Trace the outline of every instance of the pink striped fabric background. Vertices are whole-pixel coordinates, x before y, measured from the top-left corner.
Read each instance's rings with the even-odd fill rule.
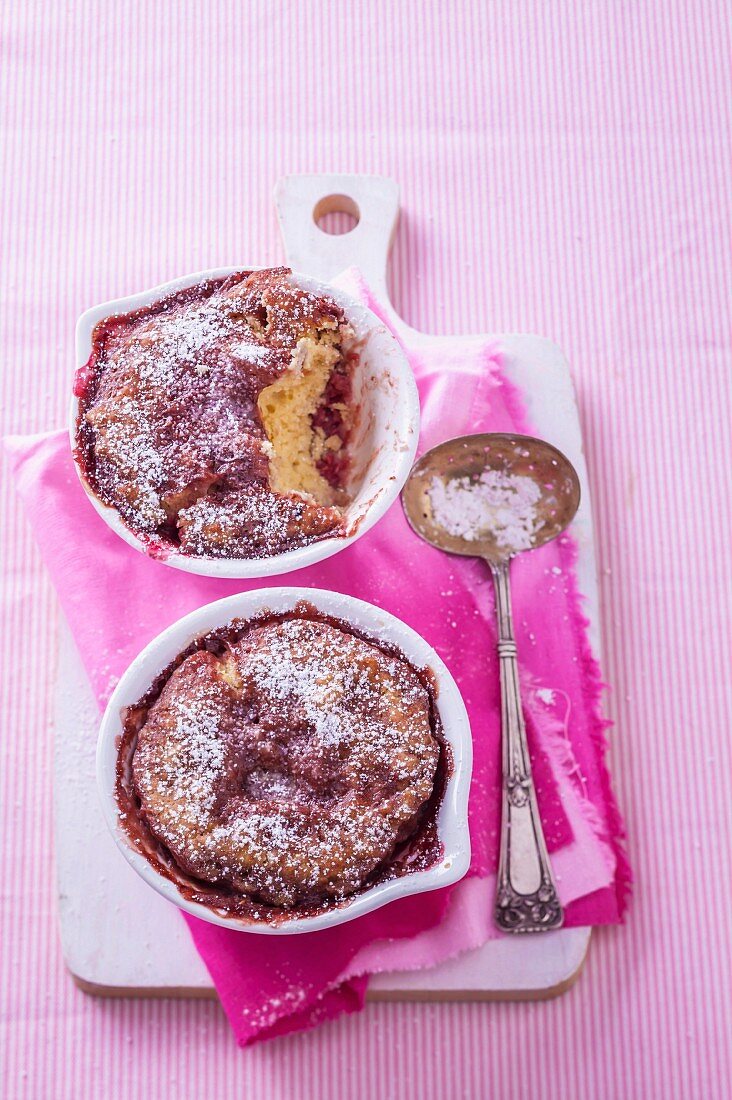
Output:
[[[317,1031],[242,1052],[236,1048],[218,1005],[198,1002],[99,1002],[77,993],[64,972],[54,916],[50,721],[57,608],[10,486],[2,489],[2,732],[0,1096],[90,1099],[140,1093],[153,1097],[557,1097],[724,1097],[732,1074],[731,938],[732,782],[730,775],[730,413],[730,9],[726,1],[578,2],[280,2],[40,3],[5,5],[0,66],[2,427],[25,433],[62,424],[72,374],[74,319],[85,306],[203,267],[277,262],[282,256],[270,194],[278,174],[301,171],[375,171],[393,175],[402,186],[403,216],[392,263],[392,297],[406,321],[432,332],[533,330],[556,339],[568,353],[577,381],[597,513],[609,712],[616,723],[611,756],[638,883],[626,928],[598,932],[582,980],[567,996],[546,1005],[381,1005]]]

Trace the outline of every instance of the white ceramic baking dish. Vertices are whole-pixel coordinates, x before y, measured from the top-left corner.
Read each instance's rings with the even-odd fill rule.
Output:
[[[184,910],[204,920],[231,929],[268,935],[303,933],[342,924],[397,899],[447,886],[463,877],[471,863],[467,811],[472,762],[472,744],[467,711],[453,677],[431,646],[416,632],[394,616],[369,603],[342,594],[316,589],[289,587],[241,593],[207,605],[179,620],[153,640],[127,668],[111,698],[102,720],[97,747],[97,781],[105,819],[122,854],[143,879],[159,893]],[[289,610],[303,599],[327,614],[347,621],[373,637],[397,646],[416,667],[430,669],[435,679],[437,706],[445,738],[452,752],[452,769],[437,816],[437,829],[444,853],[434,866],[377,884],[334,908],[312,916],[286,918],[279,924],[268,924],[227,916],[185,898],[174,883],[156,870],[134,846],[120,823],[115,791],[118,748],[123,729],[123,712],[143,697],[158,674],[194,639],[235,619],[246,619],[264,610],[279,612]]]
[[[362,411],[351,442],[351,473],[346,487],[352,500],[345,510],[347,536],[330,538],[269,557],[255,559],[194,557],[172,551],[158,558],[167,565],[190,573],[229,578],[251,578],[283,574],[328,558],[363,536],[384,514],[398,496],[413,462],[419,435],[420,416],[417,389],[408,360],[398,342],[376,315],[346,294],[329,285],[303,275],[293,274],[290,279],[303,290],[330,295],[342,308],[361,343],[359,365],[354,378],[354,398]],[[97,305],[81,315],[76,328],[77,367],[83,366],[89,360],[93,328],[104,318],[137,310],[175,292],[202,281],[226,276],[243,268],[221,268],[192,274],[138,294]],[[77,462],[77,472],[90,501],[109,527],[135,549],[147,553],[149,547],[124,524],[118,512],[97,498]],[[72,450],[75,446],[78,399],[72,396],[69,427]]]

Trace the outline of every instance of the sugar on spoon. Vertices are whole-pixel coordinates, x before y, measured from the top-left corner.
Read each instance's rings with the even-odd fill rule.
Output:
[[[572,521],[580,501],[578,474],[565,456],[550,444],[532,437],[509,434],[478,434],[454,438],[428,451],[416,463],[401,494],[406,517],[415,532],[436,548],[455,554],[483,558],[490,568],[495,586],[502,711],[502,788],[501,839],[494,920],[502,930],[513,932],[543,931],[560,927],[564,918],[549,860],[534,787],[519,688],[517,649],[513,631],[509,575],[511,559],[519,552],[536,548],[560,535]]]

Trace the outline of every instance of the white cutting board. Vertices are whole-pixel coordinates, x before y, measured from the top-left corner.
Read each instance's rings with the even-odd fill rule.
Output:
[[[213,996],[213,986],[178,910],[150,889],[126,863],[107,830],[96,793],[94,758],[99,712],[66,625],[61,630],[55,713],[55,825],[61,935],[65,961],[77,984],[87,992],[115,996]],[[394,181],[381,177],[321,175],[288,177],[278,182],[275,197],[289,266],[327,282],[349,266],[357,266],[380,302],[387,303],[386,266],[399,211],[398,189]],[[547,997],[564,991],[578,975],[588,948],[590,929],[574,928],[532,936],[502,937],[431,970],[375,976],[370,983],[370,998],[395,1000],[518,999]],[[475,338],[481,342],[499,340],[506,359],[505,372],[524,395],[528,414],[538,434],[559,447],[576,466],[582,486],[582,502],[572,529],[579,544],[578,585],[585,598],[592,647],[599,656],[599,605],[590,496],[577,407],[568,365],[560,350],[548,340],[536,336],[490,334]],[[314,218],[333,210],[360,212],[357,228],[340,236],[322,232]],[[400,326],[411,347],[454,343],[454,338],[428,336]]]

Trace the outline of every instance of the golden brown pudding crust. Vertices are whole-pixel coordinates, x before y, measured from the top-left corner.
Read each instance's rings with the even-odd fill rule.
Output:
[[[403,657],[349,631],[344,624],[298,615],[246,625],[220,636],[213,652],[201,648],[187,655],[167,678],[158,696],[139,720],[130,772],[140,821],[185,875],[280,909],[336,903],[367,885],[419,829],[434,798],[441,755],[431,691],[425,678]]]
[[[345,534],[340,502],[347,471],[350,387],[354,356],[345,346],[352,333],[342,312],[331,298],[303,291],[290,282],[287,268],[243,273],[193,286],[131,314],[104,319],[93,331],[91,359],[78,374],[76,388],[79,404],[76,455],[94,494],[117,510],[128,527],[154,548],[210,557],[264,557],[329,536]],[[280,461],[269,441],[258,402],[264,392],[284,378],[302,376],[320,355],[320,374],[309,378],[311,404],[295,422],[299,430],[311,432],[312,453],[303,457],[306,476],[300,485],[273,484],[271,465]],[[274,423],[281,411],[275,404]]]

